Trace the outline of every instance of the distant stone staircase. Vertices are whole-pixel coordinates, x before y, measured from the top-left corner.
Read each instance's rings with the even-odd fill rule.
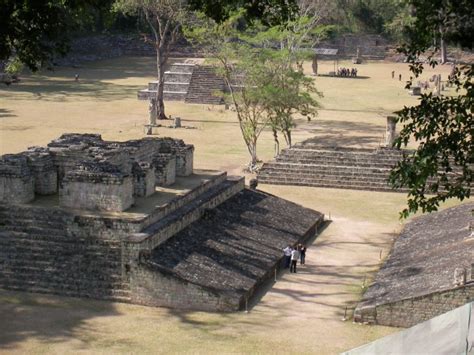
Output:
[[[164,99],[172,101],[183,101],[187,95],[192,75],[195,66],[194,64],[176,63],[169,66],[169,70],[165,71],[164,76]],[[148,88],[143,90],[138,91],[138,100],[148,100],[156,95],[157,85],[157,81],[153,81],[148,83]]]
[[[188,92],[185,98],[185,103],[212,104],[224,104],[223,96],[216,95],[216,92],[221,93],[225,92],[225,84],[222,78],[217,75],[213,66],[196,66],[192,74]]]
[[[164,80],[164,99],[172,101],[185,101],[186,103],[207,104],[219,105],[224,103],[223,94],[225,91],[225,84],[222,78],[217,75],[213,66],[204,66],[192,64],[180,63],[176,63],[171,65],[165,73]],[[146,89],[138,91],[138,99],[143,100],[148,100],[156,95],[157,85],[157,80],[149,83]]]
[[[377,149],[324,148],[303,144],[283,150],[276,160],[264,164],[257,175],[259,183],[282,185],[294,185],[350,189],[380,191],[394,191],[388,183],[389,174],[391,170],[407,151],[381,148]]]

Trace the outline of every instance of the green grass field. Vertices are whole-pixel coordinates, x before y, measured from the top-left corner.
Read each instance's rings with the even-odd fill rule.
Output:
[[[393,328],[360,325],[341,321],[345,308],[352,309],[360,298],[363,279],[372,277],[387,254],[401,225],[397,214],[405,204],[404,194],[262,185],[263,190],[331,215],[332,221],[309,248],[306,266],[296,275],[282,274],[276,284],[270,285],[260,301],[247,313],[224,314],[189,312],[52,296],[0,291],[0,353],[195,353],[199,354],[262,353],[334,354],[366,343],[397,330]],[[82,132],[101,133],[105,139],[124,140],[143,137],[143,125],[147,120],[147,103],[136,100],[136,91],[153,79],[153,58],[118,58],[87,64],[80,68],[61,68],[56,71],[24,76],[19,84],[0,87],[0,154],[19,152],[33,145],[43,145],[65,132]],[[391,79],[391,71],[401,72],[405,81],[409,76],[407,64],[370,62],[358,66],[359,74],[367,79],[351,79],[316,77],[316,86],[324,93],[318,118],[309,123],[300,119],[294,133],[295,142],[312,137],[323,144],[363,147],[380,145],[385,128],[385,117],[403,106],[416,103],[417,99],[408,95],[402,82]],[[180,138],[195,145],[195,168],[227,170],[232,174],[242,174],[248,158],[234,113],[217,106],[197,105],[169,102],[167,106],[168,114],[182,117],[183,124],[196,129],[158,128],[158,135]],[[263,161],[273,157],[273,141],[270,133],[265,131],[259,144],[259,156]],[[322,62],[320,72],[332,70],[333,62]],[[446,78],[450,68],[442,68],[436,70]],[[74,73],[80,73],[80,82],[74,82]],[[423,77],[431,76],[436,71],[428,70]],[[353,66],[343,62],[341,66]]]

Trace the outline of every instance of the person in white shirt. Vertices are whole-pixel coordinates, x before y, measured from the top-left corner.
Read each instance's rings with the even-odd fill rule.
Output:
[[[291,253],[291,261],[290,272],[292,272],[296,273],[296,269],[298,258],[299,260],[300,255],[299,251],[297,249],[293,249]]]
[[[283,249],[285,261],[285,267],[287,270],[290,266],[291,256],[293,249],[290,244],[287,247]]]

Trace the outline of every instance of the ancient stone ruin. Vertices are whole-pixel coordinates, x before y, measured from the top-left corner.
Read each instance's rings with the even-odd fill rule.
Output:
[[[374,148],[324,147],[307,142],[302,142],[284,150],[272,161],[265,163],[257,174],[259,183],[283,185],[292,185],[379,191],[394,191],[388,182],[391,170],[408,151],[397,150],[386,147]],[[388,137],[387,142],[392,138]]]
[[[225,91],[225,83],[223,79],[217,75],[214,67],[207,65],[202,65],[183,63],[174,63],[165,71],[164,78],[164,99],[174,101],[183,101],[187,103],[208,104],[219,105],[224,103],[223,94]],[[148,83],[148,88],[138,91],[138,99],[152,101],[156,95],[157,87],[157,81]]]
[[[319,213],[256,190],[245,189],[243,178],[227,176],[225,172],[193,169],[193,146],[170,138],[148,138],[123,142],[109,142],[94,134],[65,134],[44,148],[34,147],[22,153],[0,156],[0,288],[120,301],[147,305],[218,311],[235,311],[243,308],[261,284],[273,276],[279,266],[284,246],[304,241],[314,236],[324,216]]]
[[[407,224],[395,243],[389,257],[379,271],[374,281],[370,286],[355,310],[354,321],[400,327],[409,327],[456,308],[474,300],[474,276],[473,272],[474,260],[474,240],[471,236],[470,226],[473,221],[474,203],[467,203],[462,205],[420,217]]]

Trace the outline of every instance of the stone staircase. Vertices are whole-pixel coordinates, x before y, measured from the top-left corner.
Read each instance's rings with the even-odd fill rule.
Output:
[[[193,72],[188,92],[185,98],[185,103],[210,104],[218,105],[225,103],[222,96],[215,95],[216,92],[221,93],[225,92],[225,84],[222,78],[217,75],[213,66],[199,66],[196,66]]]
[[[181,231],[192,223],[203,217],[207,210],[214,208],[232,197],[244,189],[244,179],[239,177],[228,176],[224,173],[216,179],[211,181],[200,189],[196,189],[196,193],[191,192],[189,199],[185,197],[182,203],[171,204],[165,208],[167,213],[158,219],[154,218],[154,222],[148,224],[140,233],[130,236],[130,240],[138,241],[142,245],[141,249],[146,250],[152,250]]]
[[[191,79],[195,66],[194,64],[178,63],[173,63],[164,74],[164,99],[172,101],[183,101],[187,95]],[[148,100],[151,95],[156,95],[157,85],[157,81],[153,81],[148,83],[148,88],[138,92],[138,99],[143,100]]]
[[[282,185],[293,185],[363,190],[378,191],[394,191],[388,183],[389,174],[391,170],[403,156],[404,151],[389,149],[350,149],[318,148],[307,144],[293,147],[289,149],[284,149],[275,161],[265,163],[258,173],[258,183]]]
[[[5,289],[45,293],[52,293],[70,296],[88,297],[124,301],[128,301],[130,297],[129,285],[123,281],[121,266],[121,246],[119,241],[105,240],[78,235],[74,231],[74,216],[59,209],[55,210],[18,205],[0,205],[0,287]]]

